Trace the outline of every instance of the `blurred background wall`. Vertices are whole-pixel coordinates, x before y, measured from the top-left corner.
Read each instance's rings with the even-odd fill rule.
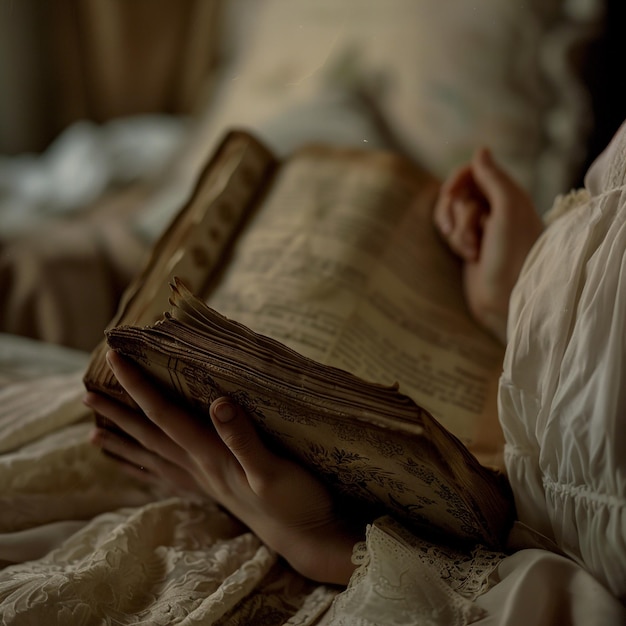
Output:
[[[85,119],[101,122],[117,117],[153,112],[188,115],[198,104],[206,77],[215,61],[214,33],[219,2],[212,0],[0,0],[0,155],[42,151],[60,131],[76,120]]]

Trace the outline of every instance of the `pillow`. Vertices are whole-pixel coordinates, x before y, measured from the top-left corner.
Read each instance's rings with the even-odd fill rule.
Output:
[[[231,61],[224,66],[192,148],[181,166],[195,170],[227,126],[250,127],[280,151],[305,140],[328,137],[322,130],[332,119],[327,110],[303,106],[330,91],[360,95],[372,109],[366,115],[362,106],[347,109],[344,118],[354,118],[358,138],[348,128],[331,133],[336,143],[384,144],[407,152],[442,177],[468,159],[478,144],[487,144],[533,196],[541,211],[548,208],[555,195],[570,189],[584,161],[591,122],[590,97],[571,59],[581,51],[598,29],[606,0],[538,0],[531,2],[441,0],[319,0],[238,0],[229,2],[224,30]],[[289,115],[287,131],[276,134],[285,111],[300,111],[300,116]],[[385,121],[386,134],[375,124]]]
[[[506,439],[505,458],[520,520],[557,542],[560,548],[586,568],[622,601],[626,601],[626,123],[605,151],[594,163],[585,179],[589,200],[580,202],[552,223],[532,249],[512,295],[509,322],[509,337],[499,395],[500,417]]]

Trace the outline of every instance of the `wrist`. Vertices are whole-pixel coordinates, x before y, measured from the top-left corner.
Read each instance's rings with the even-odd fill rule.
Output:
[[[346,587],[356,567],[352,560],[353,551],[355,544],[363,539],[362,534],[337,523],[331,527],[324,527],[308,533],[299,541],[291,542],[286,550],[279,551],[295,570],[304,576],[321,583],[341,585]]]

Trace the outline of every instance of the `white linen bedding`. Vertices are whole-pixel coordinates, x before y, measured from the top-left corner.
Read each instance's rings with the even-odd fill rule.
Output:
[[[508,556],[478,547],[469,555],[425,542],[390,520],[380,519],[368,529],[367,543],[355,546],[355,560],[360,564],[347,591],[317,584],[298,576],[240,524],[212,503],[166,496],[131,480],[87,442],[92,418],[82,405],[81,354],[42,344],[39,359],[33,342],[0,334],[0,370],[20,372],[0,387],[0,615],[2,624],[233,624],[322,624],[328,626],[496,624],[514,626],[532,624],[616,625],[626,623],[625,608],[575,561],[540,547],[522,549]],[[511,541],[527,547],[531,542],[516,528]]]

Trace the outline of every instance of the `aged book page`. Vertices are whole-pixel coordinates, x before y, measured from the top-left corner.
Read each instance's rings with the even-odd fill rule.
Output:
[[[467,312],[461,284],[461,267],[433,230],[431,215],[439,184],[426,173],[393,155],[353,150],[335,150],[318,147],[302,151],[283,165],[263,205],[238,239],[224,274],[205,300],[223,314],[284,343],[315,360],[347,370],[365,379],[385,384],[399,383],[400,389],[435,416],[449,430],[461,439],[483,463],[500,466],[503,439],[497,419],[495,386],[501,369],[502,347],[474,323]]]
[[[464,442],[483,464],[502,467],[503,436],[498,422],[495,391],[501,365],[502,347],[470,319],[463,296],[460,265],[435,234],[430,217],[439,185],[426,171],[393,154],[321,147],[304,148],[278,167],[271,154],[248,134],[235,131],[226,137],[200,179],[197,189],[153,251],[149,265],[128,290],[111,325],[153,323],[168,307],[169,283],[176,276],[214,308],[320,362],[344,368],[361,377],[385,384],[399,383],[401,391],[432,413],[441,423]],[[93,358],[86,377],[116,392],[115,381],[104,361],[104,341]]]

